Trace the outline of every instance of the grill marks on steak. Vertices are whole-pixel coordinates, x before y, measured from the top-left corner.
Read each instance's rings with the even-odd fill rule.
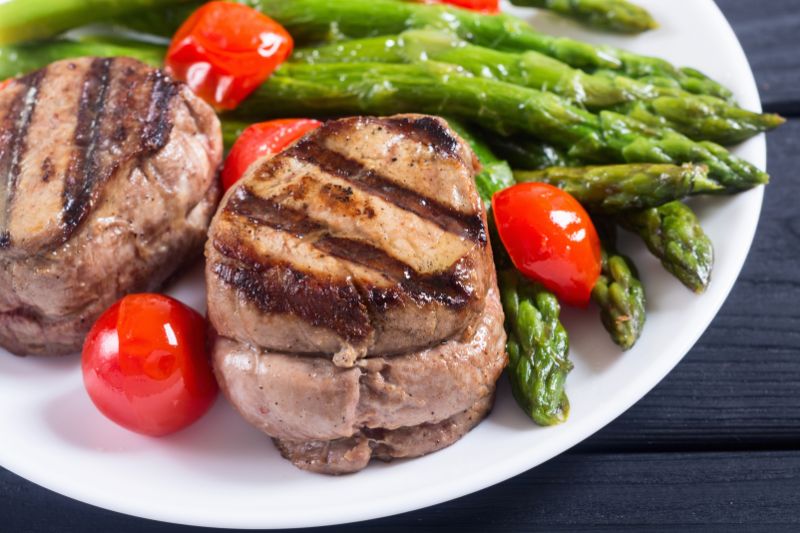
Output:
[[[0,194],[0,249],[10,247],[10,234],[8,228],[9,211],[14,199],[18,177],[20,172],[20,162],[27,149],[28,131],[33,113],[36,107],[39,85],[46,72],[46,68],[28,75],[20,80],[21,87],[11,104],[3,122],[3,130],[0,139],[0,178],[3,184],[3,190]]]
[[[63,244],[70,238],[92,210],[110,177],[127,162],[161,150],[167,143],[173,125],[170,116],[171,103],[178,93],[178,84],[161,71],[147,68],[137,62],[123,58],[96,58],[89,60],[57,63],[19,80],[16,95],[3,122],[3,133],[0,139],[0,179],[6,184],[0,195],[0,244],[5,248],[17,247],[33,252]],[[54,97],[60,89],[64,101],[74,101],[75,108],[54,115],[51,108],[40,109],[36,106],[40,99]],[[48,142],[47,136],[59,137],[57,122],[73,128],[71,142],[66,146]],[[67,77],[72,81],[77,75],[83,77],[80,84],[67,84],[57,79]],[[49,205],[36,209],[36,198],[49,197]],[[55,206],[57,194],[62,205]]]
[[[479,213],[461,214],[431,198],[396,183],[373,170],[366,168],[360,163],[324,146],[313,138],[301,141],[290,150],[292,156],[316,166],[322,171],[341,178],[368,193],[378,196],[402,209],[406,210],[435,223],[448,232],[484,244],[486,240],[486,231]],[[417,140],[417,136],[410,136],[408,138]]]
[[[89,328],[99,314],[125,293],[155,291],[172,273],[201,249],[219,197],[217,171],[222,155],[221,131],[215,112],[184,86],[162,72],[130,58],[86,58],[60,61],[29,75],[15,80],[0,92],[0,297],[0,345],[19,355],[69,353],[79,349]]]
[[[458,333],[481,309],[488,282],[485,216],[471,181],[476,164],[471,153],[439,118],[416,116],[401,116],[387,119],[364,117],[332,121],[271,160],[255,165],[228,198],[214,221],[208,246],[209,272],[229,289],[209,284],[211,317],[221,334],[268,348],[303,353],[345,353],[344,367],[368,353],[397,353],[430,345]],[[299,321],[286,317],[296,332],[281,342],[281,331],[252,335],[259,325],[239,327],[220,316],[235,309],[218,309],[213,292],[233,289],[245,300],[233,306],[252,304],[268,315],[290,315]],[[326,331],[304,332],[303,323]],[[252,322],[259,321],[258,313],[251,312]]]
[[[285,261],[271,261],[259,258],[254,251],[241,244],[230,248],[225,243],[217,241],[214,246],[226,257],[236,259],[243,267],[220,264],[214,265],[214,273],[223,281],[256,303],[259,308],[268,313],[290,313],[302,318],[312,325],[327,327],[348,340],[354,341],[366,338],[370,331],[368,326],[369,318],[357,290],[352,284],[331,282],[331,280],[320,279],[294,268]]]
[[[257,196],[247,187],[241,187],[232,195],[226,208],[228,212],[245,217],[253,224],[292,234],[326,255],[357,264],[379,273],[393,284],[387,287],[372,287],[361,293],[347,280],[320,282],[282,261],[270,261],[258,257],[258,252],[241,239],[234,242],[223,237],[214,240],[214,247],[224,256],[245,264],[246,269],[236,269],[222,263],[215,266],[215,273],[229,284],[246,293],[264,310],[270,312],[294,312],[314,325],[329,327],[350,341],[364,340],[369,333],[369,316],[362,302],[366,301],[368,307],[382,310],[398,300],[398,286],[419,304],[426,304],[433,300],[451,308],[460,309],[468,304],[471,293],[464,264],[457,264],[443,272],[421,274],[412,267],[390,255],[384,250],[364,241],[333,235],[328,227],[311,220],[301,211],[281,205],[275,201]],[[262,278],[264,283],[258,284],[258,277],[250,274],[274,271],[279,269],[283,272],[277,276]],[[285,286],[293,287],[292,298],[280,298]]]

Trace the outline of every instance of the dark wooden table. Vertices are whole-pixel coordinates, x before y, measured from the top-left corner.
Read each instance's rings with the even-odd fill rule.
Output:
[[[727,302],[706,333],[678,367],[644,399],[608,427],[573,450],[537,468],[491,488],[445,504],[407,514],[330,530],[345,531],[360,530],[405,531],[411,527],[426,530],[495,531],[577,530],[595,527],[612,530],[726,530],[739,525],[748,530],[800,531],[800,0],[717,0],[743,44],[756,75],[765,108],[790,118],[784,127],[768,136],[769,170],[772,175],[756,239],[744,269]],[[142,520],[105,511],[59,496],[0,469],[0,532],[99,531],[130,532],[185,531],[192,529]]]

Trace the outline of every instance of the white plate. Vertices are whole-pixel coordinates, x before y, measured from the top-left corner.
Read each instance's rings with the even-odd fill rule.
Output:
[[[703,200],[693,203],[716,247],[717,260],[712,283],[704,296],[694,296],[671,277],[638,244],[628,248],[641,270],[648,293],[648,322],[643,337],[632,352],[620,354],[600,325],[596,309],[564,312],[576,367],[567,384],[572,406],[570,421],[558,427],[536,428],[515,405],[503,377],[497,404],[490,418],[452,447],[426,457],[389,464],[374,464],[357,475],[335,478],[301,472],[282,459],[267,438],[241,420],[223,399],[218,401],[208,416],[186,431],[164,439],[150,439],[122,430],[101,416],[83,391],[77,356],[57,359],[16,358],[0,352],[0,464],[25,478],[67,496],[108,509],[147,518],[194,525],[251,528],[310,526],[348,522],[386,516],[443,502],[489,486],[538,465],[580,442],[621,414],[659,382],[689,350],[714,317],[734,283],[744,261],[757,224],[763,193],[760,188],[733,198]],[[586,32],[567,22],[529,10],[514,10],[549,31],[627,47],[635,51],[663,56],[678,64],[697,67],[731,87],[745,108],[759,109],[759,97],[748,63],[732,30],[712,0],[641,0],[661,23],[661,29],[633,39]],[[205,309],[199,269],[171,292],[198,309]],[[736,153],[763,168],[767,152],[763,136],[738,147]]]

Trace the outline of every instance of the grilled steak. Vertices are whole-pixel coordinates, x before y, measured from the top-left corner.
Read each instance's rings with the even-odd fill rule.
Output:
[[[360,359],[353,368],[341,368],[324,358],[266,352],[241,343],[220,338],[215,344],[213,361],[221,389],[246,420],[274,438],[285,455],[299,467],[326,473],[343,473],[364,468],[372,456],[382,459],[419,456],[449,445],[481,420],[490,409],[497,379],[507,362],[502,311],[496,289],[490,289],[481,317],[458,337],[428,349],[403,355]]]
[[[272,351],[330,355],[338,365],[347,367],[363,356],[396,354],[425,348],[460,334],[481,312],[493,269],[487,240],[485,213],[472,181],[477,165],[473,153],[442,119],[414,114],[385,118],[357,117],[330,122],[276,157],[253,165],[243,180],[226,197],[212,224],[206,251],[210,319],[220,335]]]
[[[89,328],[101,312],[125,293],[154,290],[201,246],[218,197],[216,173],[222,154],[220,125],[212,109],[164,73],[129,58],[84,58],[57,62],[13,82],[0,93],[0,344],[18,354],[63,353],[78,351]]]
[[[206,276],[210,321],[216,333],[212,357],[218,382],[225,395],[246,420],[272,437],[284,456],[301,468],[332,475],[364,469],[371,458],[414,457],[446,447],[471,429],[492,407],[496,381],[507,361],[503,320],[486,228],[486,215],[473,183],[477,163],[472,152],[441,118],[418,115],[400,115],[388,118],[358,117],[329,122],[272,159],[255,162],[238,185],[228,192],[211,225],[206,250]]]

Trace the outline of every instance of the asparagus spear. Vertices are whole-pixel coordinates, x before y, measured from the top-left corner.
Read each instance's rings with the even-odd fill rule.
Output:
[[[545,290],[539,285],[524,278],[514,269],[499,271],[499,280],[508,336],[507,347],[509,358],[508,372],[514,397],[519,405],[537,424],[544,425],[558,424],[565,421],[569,412],[569,402],[564,389],[566,378],[573,366],[568,359],[568,335],[559,321],[560,306],[555,296]]]
[[[555,95],[494,80],[466,76],[457,67],[430,62],[415,64],[285,64],[236,111],[237,116],[292,115],[362,113],[385,114],[411,111],[450,115],[479,124],[498,133],[524,132],[561,147],[571,157],[600,162],[650,162],[673,163],[695,162],[709,166],[709,175],[731,191],[746,189],[769,181],[766,174],[717,145],[695,142],[672,130],[650,127],[626,116],[607,111],[596,115],[567,103]]]
[[[6,44],[51,37],[73,28],[136,12],[161,9],[185,0],[5,0],[0,3],[0,44]]]
[[[785,121],[777,115],[754,113],[737,107],[717,98],[692,94],[678,88],[661,87],[620,76],[611,77],[591,75],[537,52],[531,51],[521,53],[505,52],[470,44],[451,33],[432,30],[409,30],[398,35],[368,38],[327,45],[315,48],[298,50],[293,57],[293,61],[313,64],[343,62],[371,62],[394,63],[430,60],[457,65],[474,75],[511,83],[557,94],[575,104],[579,104],[593,110],[615,109],[651,125],[675,129],[694,139],[734,144],[759,133],[776,127]]]
[[[288,29],[298,43],[303,44],[396,34],[408,29],[420,29],[431,28],[450,31],[476,44],[507,51],[535,50],[583,70],[606,69],[635,78],[654,75],[674,79],[688,90],[727,99],[731,98],[731,92],[723,86],[692,69],[683,70],[662,59],[639,55],[609,46],[595,45],[566,38],[549,36],[536,31],[523,20],[506,14],[487,15],[443,5],[431,5],[390,0],[238,0],[249,4],[275,19]],[[169,6],[160,10],[143,11],[136,16],[118,20],[122,25],[143,31],[171,36],[177,27],[174,21],[184,20],[192,10],[192,6]]]
[[[677,200],[663,205],[638,212],[620,214],[615,217],[616,222],[639,235],[654,255],[660,259],[664,267],[694,292],[703,292],[708,284],[713,266],[713,245],[700,226],[698,218],[690,208]],[[556,157],[564,157],[558,149],[544,144],[540,149],[554,153]],[[507,140],[521,150],[525,147],[514,140]]]
[[[694,95],[690,98],[675,96],[663,96],[647,101],[634,101],[615,107],[618,112],[651,126],[672,128],[695,140],[705,140],[724,145],[733,145],[748,139],[755,135],[770,130],[783,124],[785,120],[778,115],[754,113],[729,104],[716,98],[699,95]]]
[[[249,122],[230,120],[226,120],[221,123],[223,138],[223,143],[226,149],[229,150],[243,132],[251,123]]]
[[[547,9],[566,17],[572,18],[594,27],[624,33],[641,33],[659,26],[646,9],[624,0],[510,0],[513,5]]]
[[[640,337],[646,318],[645,306],[646,302],[644,289],[638,278],[638,272],[631,260],[616,251],[616,226],[608,220],[601,219],[594,221],[602,240],[602,259],[601,274],[592,292],[592,299],[600,309],[601,320],[614,342],[626,350],[630,349]]]
[[[137,42],[123,40],[105,39],[101,40],[87,37],[79,41],[67,40],[27,43],[14,45],[0,46],[0,79],[17,76],[43,67],[57,60],[86,56],[110,57],[115,56],[133,57],[152,65],[157,66],[162,63],[165,51],[164,47]]]
[[[689,207],[677,200],[658,207],[620,217],[618,221],[626,228],[640,235],[652,253],[661,260],[662,265],[685,285],[696,293],[703,293],[709,284],[713,263],[713,245],[703,230],[696,215]]]
[[[550,145],[531,138],[527,136],[521,136],[509,137],[497,135],[487,136],[487,140],[493,152],[504,159],[514,168],[526,170],[539,170],[550,167],[561,166],[580,166],[580,161],[570,159],[563,151]]]
[[[536,171],[514,171],[514,177],[517,182],[544,182],[558,187],[568,192],[593,213],[610,214],[633,211],[653,207],[694,194],[719,192],[723,189],[719,184],[708,178],[706,166],[687,164],[680,166],[665,164],[628,164],[585,167],[551,167]]]
[[[538,284],[524,279],[512,265],[500,241],[490,215],[489,221],[495,260],[498,270],[498,283],[506,319],[505,328],[508,336],[507,349],[509,356],[508,374],[514,397],[519,405],[538,425],[553,425],[566,421],[569,411],[569,402],[564,388],[567,375],[572,368],[568,358],[569,345],[567,332],[559,321],[560,307],[556,297]],[[491,198],[494,193],[510,185],[513,179],[506,163],[498,159],[484,143],[458,121],[447,119],[451,126],[469,143],[484,168],[482,172],[476,179],[479,193],[486,204],[490,205]]]

